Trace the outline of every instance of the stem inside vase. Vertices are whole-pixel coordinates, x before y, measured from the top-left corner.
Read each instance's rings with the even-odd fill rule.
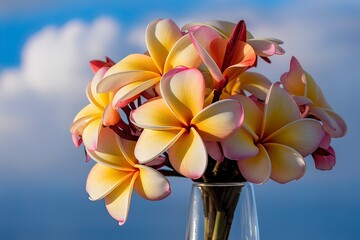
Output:
[[[240,195],[241,189],[243,185],[226,186],[220,185],[219,186],[213,185],[210,186],[201,184],[198,186],[200,191],[203,204],[204,218],[204,240],[224,240],[228,239],[230,232],[234,216],[234,214]]]

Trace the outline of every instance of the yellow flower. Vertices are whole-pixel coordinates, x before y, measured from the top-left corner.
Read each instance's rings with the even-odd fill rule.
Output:
[[[299,98],[299,102],[304,101],[303,97],[310,99],[311,103],[305,102],[309,107],[309,114],[314,116],[321,120],[324,126],[325,131],[329,133],[331,137],[342,137],[346,134],[347,128],[345,121],[336,113],[332,109],[326,100],[321,90],[312,77],[308,73],[304,71],[297,59],[293,57],[290,63],[290,71],[282,75],[281,81],[287,91]]]
[[[183,35],[177,25],[171,19],[157,19],[150,23],[146,30],[146,43],[149,54],[132,54],[126,57],[112,67],[106,74],[103,81],[98,84],[98,92],[107,92],[112,91],[116,92],[112,105],[115,108],[120,108],[128,104],[129,100],[138,97],[140,93],[153,87],[160,81],[162,75],[174,68],[178,66],[185,66],[190,68],[199,66],[201,62],[192,44],[188,35]]]
[[[271,86],[267,96],[263,110],[252,100],[245,96],[233,96],[233,98],[238,100],[243,105],[245,118],[242,127],[229,137],[222,142],[225,157],[236,160],[242,174],[248,181],[256,183],[262,183],[266,181],[270,178],[280,183],[285,183],[292,180],[301,178],[305,172],[305,164],[304,157],[314,152],[318,147],[324,136],[324,131],[319,121],[307,118],[302,118],[298,106],[289,94],[276,83]]]
[[[195,69],[189,69],[182,67],[170,71],[163,77],[160,83],[160,89],[162,97],[149,101],[132,112],[131,118],[133,123],[139,127],[144,129],[140,136],[135,149],[135,155],[140,163],[145,163],[153,159],[168,150],[170,162],[176,171],[189,178],[195,179],[201,177],[206,168],[208,156],[204,141],[214,142],[222,140],[231,134],[235,129],[239,128],[243,120],[242,107],[238,101],[229,99],[227,100],[219,101],[204,108],[204,98],[205,86],[203,76],[199,70]]]
[[[167,179],[156,170],[148,166],[138,164],[133,152],[135,147],[136,142],[122,139],[117,136],[110,128],[104,128],[103,133],[100,138],[98,148],[94,151],[88,151],[91,158],[98,162],[94,165],[89,174],[87,179],[86,188],[91,200],[96,200],[105,199],[106,208],[112,217],[118,221],[120,225],[124,224],[127,218],[129,209],[133,187],[136,193],[145,199],[152,200],[160,200],[166,197],[170,194],[170,185]]]
[[[104,66],[99,69],[95,74],[92,80],[88,85],[86,91],[88,99],[91,102],[81,110],[75,117],[70,130],[71,131],[74,144],[78,147],[83,141],[85,148],[91,150],[95,150],[97,146],[99,136],[101,133],[103,126],[111,126],[117,124],[121,119],[119,112],[112,107],[111,103],[113,95],[112,93],[103,93],[99,94],[96,92],[96,88],[97,84],[101,81],[104,75],[110,67]]]

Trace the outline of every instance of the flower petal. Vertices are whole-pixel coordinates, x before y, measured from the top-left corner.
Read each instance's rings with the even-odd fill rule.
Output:
[[[271,160],[272,169],[270,178],[275,181],[281,183],[286,183],[293,180],[297,180],[301,178],[305,174],[306,168],[305,162],[303,158],[300,153],[289,147],[280,144],[272,143],[268,143],[263,145],[264,146]]]
[[[90,151],[92,151],[96,150],[98,143],[99,134],[102,128],[102,125],[100,121],[100,118],[96,118],[87,125],[84,129],[82,135],[83,143],[86,148]]]
[[[97,108],[97,107],[92,104],[89,104],[83,108],[75,117],[73,121],[74,122],[75,122],[80,119],[85,117],[89,117],[91,118],[93,116],[97,116],[97,117],[101,116],[102,112],[102,111]]]
[[[231,98],[236,100],[240,102],[243,107],[244,115],[244,121],[242,125],[242,127],[246,129],[253,137],[256,142],[258,140],[261,133],[261,126],[263,119],[263,113],[252,99],[246,96],[242,95],[235,95],[231,97]]]
[[[139,176],[135,182],[134,187],[135,191],[142,197],[149,200],[159,200],[163,199],[168,196],[171,192],[170,188],[170,184],[166,177],[165,177],[157,171],[150,167],[142,165],[136,165],[139,169]]]
[[[177,141],[180,137],[186,130],[184,129],[179,130],[175,130],[169,131],[171,130],[164,131],[158,130],[144,129],[141,134],[137,142],[135,149],[135,155],[138,160],[140,164],[146,163],[154,159],[158,156],[166,151],[173,143]]]
[[[203,23],[197,22],[187,24],[182,27],[182,31],[188,30],[192,27],[199,26],[204,26],[204,25],[211,28],[215,30],[224,38],[229,38],[236,24],[232,22],[219,20],[214,20],[212,21],[208,21]]]
[[[127,219],[129,207],[130,207],[130,203],[134,181],[136,180],[138,172],[131,178],[129,178],[112,191],[112,192],[105,197],[106,208],[111,216],[118,221],[120,225],[123,225]]]
[[[253,136],[245,129],[241,128],[237,130],[226,139],[221,142],[222,144],[224,154],[226,158],[233,160],[237,160],[246,159],[254,156],[258,154],[259,150],[257,146],[255,145]]]
[[[223,161],[224,155],[222,152],[222,150],[219,142],[212,142],[206,141],[204,142],[206,149],[206,150],[209,156],[213,159],[217,161]]]
[[[145,54],[130,54],[109,69],[106,73],[104,77],[105,78],[109,76],[120,72],[127,71],[138,70],[157,73],[159,75],[161,74],[160,73],[151,57]]]
[[[118,137],[110,128],[102,128],[100,132],[98,144],[96,149],[92,151],[88,151],[88,153],[92,159],[103,164],[115,169],[132,171],[134,169],[131,162],[128,161],[122,153],[120,149]]]
[[[300,119],[290,123],[281,128],[274,133],[270,135],[267,139],[263,139],[263,143],[264,142],[278,143],[292,148],[298,152],[304,157],[314,152],[318,147],[325,135],[323,128],[319,121],[312,119]]]
[[[286,73],[281,76],[281,82],[286,90],[293,94],[293,95],[302,96],[306,96],[306,77],[303,69],[298,60],[294,57],[293,56],[290,62],[290,67],[289,72]]]
[[[252,46],[258,56],[268,57],[274,55],[276,52],[276,48],[274,43],[270,41],[261,39],[249,39],[247,42],[248,44]]]
[[[111,126],[117,124],[121,119],[119,112],[115,109],[109,104],[110,105],[107,105],[103,113],[101,121],[104,126]]]
[[[189,35],[193,44],[199,55],[213,77],[215,81],[215,83],[220,82],[223,78],[222,72],[221,71],[219,67],[213,59],[209,52],[210,52],[210,43],[215,39],[221,38],[219,34],[214,30],[210,28],[205,26],[200,26],[202,27],[198,27],[195,31],[189,31]]]
[[[332,111],[327,109],[320,108],[314,107],[315,108],[311,108],[310,113],[320,119],[323,124],[325,131],[329,133],[332,137],[337,138],[342,137],[346,134],[347,130],[347,127],[345,122],[339,115]]]
[[[269,178],[271,174],[271,163],[270,158],[265,149],[261,144],[257,145],[258,150],[258,154],[250,158],[244,159],[237,161],[239,169],[241,173],[248,181],[253,183],[260,184],[266,182]]]
[[[271,86],[271,81],[263,75],[258,73],[252,72],[244,72],[239,76],[239,80],[241,83],[241,88],[256,96],[258,98],[262,100],[265,100]]]
[[[219,141],[224,139],[234,132],[234,130],[240,127],[244,119],[243,110],[242,106],[239,101],[231,99],[226,99],[214,103],[210,105],[205,108],[195,116],[191,122],[191,124],[196,126],[198,132],[205,141]]]
[[[165,101],[177,117],[183,124],[188,125],[193,117],[203,108],[205,91],[205,84],[204,79],[200,71],[194,68],[190,69],[183,68],[185,69],[174,69],[164,75],[160,82],[161,93]]]
[[[159,69],[161,73],[164,73],[164,67],[166,59],[170,51],[178,40],[182,37],[181,31],[177,25],[170,19],[158,19],[151,22],[148,26],[146,30],[146,44],[149,52],[158,69]]]
[[[97,91],[100,92],[114,92],[123,87],[134,82],[143,82],[149,80],[149,79],[160,78],[160,76],[158,73],[154,72],[139,70],[126,70],[128,71],[115,72],[115,73],[104,78],[97,86]]]
[[[305,73],[307,86],[306,90],[307,90],[306,94],[307,93],[306,97],[308,97],[313,102],[313,106],[327,109],[331,110],[331,108],[324,95],[322,91],[310,74],[309,75],[306,71]]]
[[[90,172],[87,179],[86,186],[86,190],[89,195],[91,200],[98,200],[103,198],[116,188],[120,184],[133,175],[133,172],[125,171],[121,171],[114,169],[108,167],[98,163],[93,166]]]
[[[136,125],[141,128],[156,130],[172,130],[179,129],[183,127],[182,123],[176,117],[166,104],[162,98],[156,98],[158,99],[153,99],[147,102],[139,107],[135,110],[131,112],[130,120]]]
[[[184,66],[188,68],[198,68],[201,63],[201,59],[198,55],[195,48],[192,43],[190,38],[189,35],[185,35],[180,39],[178,40],[169,53],[167,57],[164,69],[164,73],[165,73],[176,67],[180,66]]]
[[[242,73],[248,68],[254,65],[254,64],[256,60],[256,55],[253,48],[248,44],[244,42],[239,42],[236,47],[235,52],[231,61],[231,65],[223,72],[223,75],[228,77],[229,82],[230,81],[237,77]]]
[[[102,109],[110,102],[108,94],[101,94],[97,93],[96,89],[98,84],[102,80],[104,75],[107,71],[110,68],[108,67],[103,67],[97,71],[94,76],[92,80],[89,82],[86,93],[89,101],[99,108],[100,109]]]
[[[124,86],[117,91],[113,99],[113,105],[115,108],[119,108],[125,106],[132,101],[135,100],[140,93],[150,88],[160,81],[160,77],[155,77],[157,78],[148,79],[145,81],[139,81],[130,83]]]
[[[200,136],[193,127],[189,132],[185,132],[168,150],[169,154],[170,162],[176,171],[188,178],[195,179],[200,178],[203,174],[207,166],[207,161],[208,157],[204,143]]]
[[[114,91],[129,83],[136,81],[143,81],[160,76],[160,73],[155,64],[150,56],[142,54],[130,54],[124,58],[119,62],[107,70],[102,80],[98,83],[97,88],[97,92],[109,92]]]
[[[271,87],[265,103],[264,116],[261,139],[264,139],[272,133],[289,123],[296,120],[300,118],[300,112],[298,107],[296,103],[293,99],[284,89],[280,88],[279,84],[275,83]]]

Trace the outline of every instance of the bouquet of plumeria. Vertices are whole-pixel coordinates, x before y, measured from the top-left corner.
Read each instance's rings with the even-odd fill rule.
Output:
[[[171,19],[155,19],[147,27],[145,35],[147,50],[142,54],[130,54],[117,63],[108,58],[104,61],[95,60],[90,62],[94,75],[86,90],[89,103],[75,117],[70,130],[75,146],[84,145],[88,162],[92,158],[96,163],[92,168],[87,179],[86,188],[91,200],[105,199],[105,203],[110,215],[122,224],[126,221],[133,188],[143,199],[160,200],[171,194],[168,176],[179,176],[201,182],[218,183],[247,181],[259,184],[271,179],[281,184],[303,177],[306,169],[305,157],[311,154],[319,170],[331,170],[335,164],[335,153],[330,144],[331,139],[345,136],[346,125],[343,119],[333,111],[315,81],[302,67],[296,58],[292,57],[289,71],[283,74],[279,81],[273,83],[262,74],[250,71],[262,60],[270,64],[270,56],[284,54],[280,40],[272,38],[258,39],[248,32],[244,20],[236,24],[225,21],[216,21],[188,24],[180,28]]]

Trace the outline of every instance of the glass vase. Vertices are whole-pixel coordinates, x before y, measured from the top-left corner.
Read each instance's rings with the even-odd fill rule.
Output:
[[[255,198],[252,184],[244,182],[245,183],[193,183],[189,209],[186,237],[187,240],[259,240],[259,232]]]

